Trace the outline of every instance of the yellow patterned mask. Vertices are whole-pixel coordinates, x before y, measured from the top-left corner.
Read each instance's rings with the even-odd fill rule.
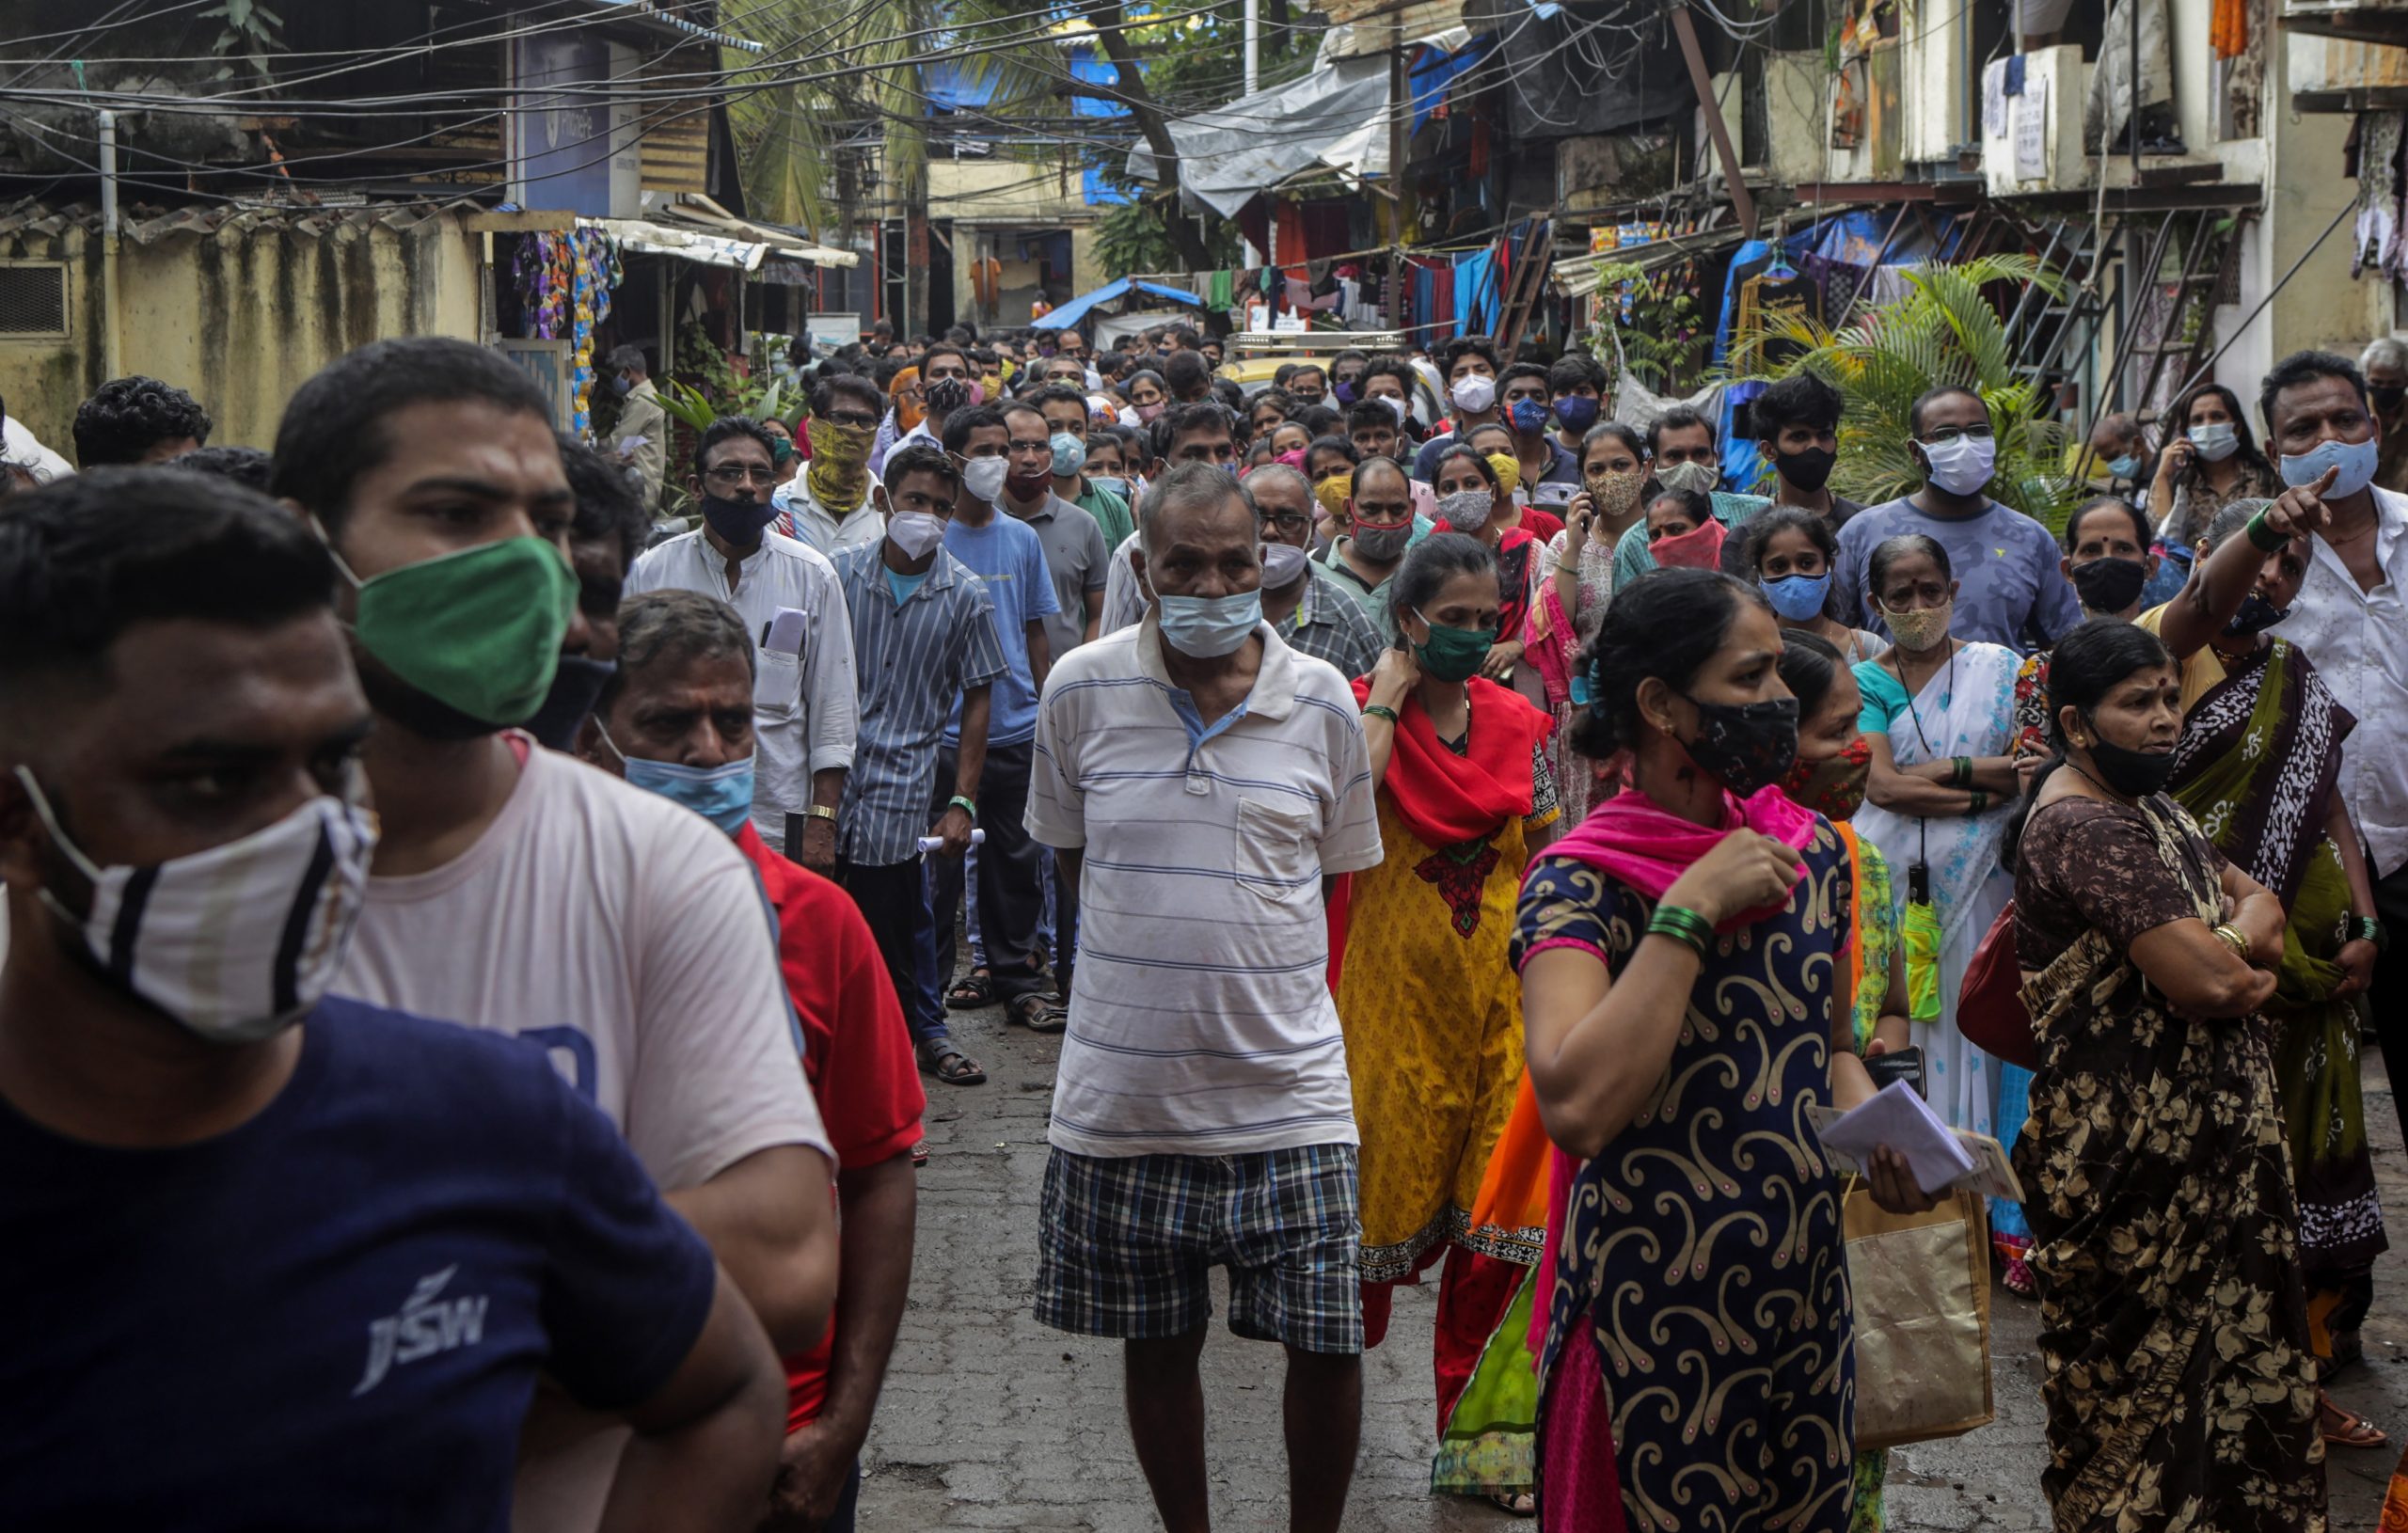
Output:
[[[1313,491],[1315,498],[1330,517],[1345,517],[1348,501],[1352,496],[1353,476],[1351,472],[1331,475],[1315,485]]]
[[[1520,483],[1520,470],[1518,458],[1511,452],[1486,453],[1486,460],[1495,471],[1499,482],[1502,496],[1511,498]]]
[[[841,515],[860,509],[868,495],[870,479],[866,461],[875,440],[875,430],[841,424],[814,416],[807,419],[806,430],[813,454],[805,472],[806,484],[812,496],[824,509]]]

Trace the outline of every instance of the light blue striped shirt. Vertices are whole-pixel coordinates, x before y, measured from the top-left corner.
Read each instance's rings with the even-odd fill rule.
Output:
[[[921,583],[899,604],[881,562],[885,541],[840,551],[834,562],[850,618],[856,670],[860,679],[858,735],[838,821],[839,855],[863,866],[884,866],[911,860],[930,824],[938,757],[952,713],[965,688],[990,685],[1007,669],[995,624],[995,605],[979,577],[942,548]]]

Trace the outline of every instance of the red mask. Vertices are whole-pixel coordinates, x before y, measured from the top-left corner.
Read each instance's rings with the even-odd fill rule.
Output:
[[[1850,819],[1864,800],[1869,774],[1869,741],[1861,735],[1833,757],[1814,762],[1799,759],[1782,783],[1784,792],[1795,803],[1836,822]]]

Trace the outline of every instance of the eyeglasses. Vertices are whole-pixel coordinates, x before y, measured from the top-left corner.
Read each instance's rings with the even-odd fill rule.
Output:
[[[754,466],[739,465],[723,465],[707,469],[704,477],[715,485],[731,486],[748,483],[772,486],[780,481],[779,471],[771,466]]]
[[[823,418],[833,424],[863,429],[874,428],[879,423],[877,417],[857,412],[832,413]]]
[[[1918,439],[1931,445],[1944,444],[1962,438],[1977,440],[1988,440],[1994,437],[1993,428],[1987,422],[1962,427],[1940,427],[1921,435]]]
[[[1310,526],[1310,517],[1301,513],[1282,512],[1275,513],[1267,512],[1262,514],[1261,520],[1267,526],[1287,533],[1294,533],[1306,530]]]

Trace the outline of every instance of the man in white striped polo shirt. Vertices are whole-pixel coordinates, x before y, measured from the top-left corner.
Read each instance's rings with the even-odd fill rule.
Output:
[[[1293,1529],[1337,1529],[1356,1458],[1361,1402],[1356,1140],[1341,1033],[1327,987],[1323,881],[1381,860],[1367,751],[1353,693],[1333,667],[1292,651],[1260,617],[1259,530],[1253,502],[1219,464],[1175,466],[1149,492],[1134,562],[1149,601],[1144,622],[1083,646],[1055,666],[1040,702],[1027,820],[1080,889],[1083,942],[1058,1070],[1042,1207],[1037,1318],[1063,1331],[1123,1338],[1131,1430],[1161,1515],[1173,1533],[1205,1526],[1207,1480],[1199,1359],[1210,1314],[1209,1268],[1228,1268],[1233,1333],[1288,1346],[1287,1428]]]

